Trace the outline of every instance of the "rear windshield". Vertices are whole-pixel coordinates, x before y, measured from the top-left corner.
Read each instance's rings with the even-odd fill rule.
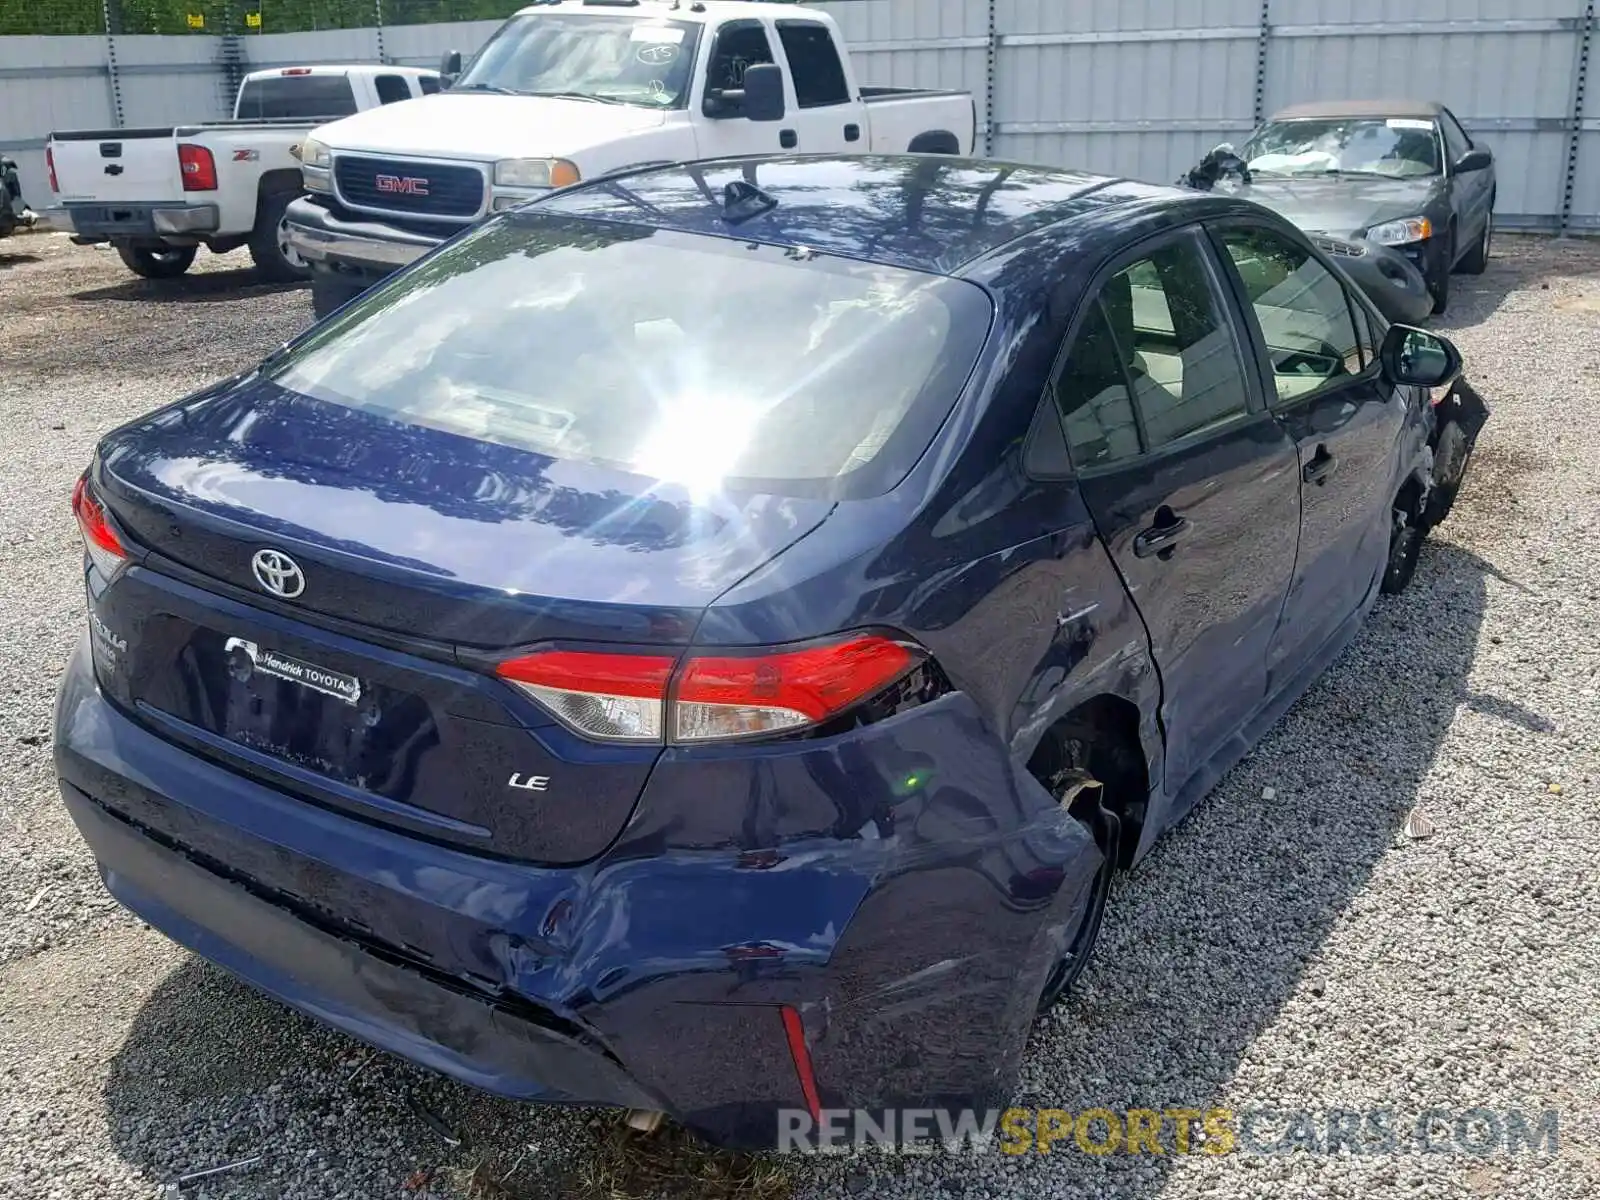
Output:
[[[358,110],[350,80],[344,75],[320,74],[313,75],[270,76],[245,82],[241,90],[236,117],[252,120],[336,118],[354,114]]]
[[[840,499],[879,494],[902,480],[953,407],[981,351],[993,312],[987,293],[963,281],[786,248],[524,212],[498,218],[383,285],[304,338],[268,370],[275,382],[295,393],[560,459],[594,462],[697,491],[723,488]]]

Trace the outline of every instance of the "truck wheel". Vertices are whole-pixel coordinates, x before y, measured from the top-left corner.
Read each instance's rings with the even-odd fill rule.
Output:
[[[361,294],[366,289],[358,283],[347,282],[336,274],[326,271],[313,271],[311,278],[311,297],[314,316],[319,320],[333,313]]]
[[[263,197],[258,209],[257,221],[248,244],[250,253],[260,278],[267,282],[288,282],[303,281],[311,276],[310,267],[288,242],[288,227],[285,214],[288,206],[300,193],[296,191],[270,192]]]
[[[120,242],[116,248],[121,259],[132,272],[146,279],[168,279],[180,277],[190,268],[197,254],[197,247],[172,247],[152,249],[134,247]]]

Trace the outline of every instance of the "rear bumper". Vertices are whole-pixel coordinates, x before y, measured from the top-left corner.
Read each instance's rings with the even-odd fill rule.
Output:
[[[1009,1095],[1041,985],[1085,902],[1100,858],[1086,834],[1032,781],[972,741],[978,718],[959,696],[898,729],[895,745],[914,745],[943,784],[890,810],[842,789],[860,780],[847,745],[712,774],[703,765],[662,763],[629,830],[601,860],[579,868],[546,868],[477,857],[318,807],[179,749],[127,717],[100,694],[82,646],[62,682],[56,720],[56,760],[64,798],[116,899],[173,938],[267,993],[360,1039],[489,1091],[518,1099],[659,1108],[721,1144],[773,1146],[781,1110],[806,1107],[783,1011],[797,1011],[824,1108],[993,1108]],[[784,837],[789,811],[772,789],[801,790],[806,779],[832,801],[833,831]],[[705,836],[705,822],[673,844],[682,802],[743,827],[744,844]]]
[[[71,228],[79,242],[112,241],[171,241],[192,243],[219,230],[220,221],[218,205],[212,204],[189,205],[164,203],[112,204],[86,204],[68,203],[58,210],[51,210],[48,216],[56,228]]]
[[[315,266],[359,275],[374,281],[418,259],[442,243],[443,239],[403,229],[375,220],[353,220],[340,217],[321,205],[303,197],[291,203],[286,213],[289,241],[301,256]]]

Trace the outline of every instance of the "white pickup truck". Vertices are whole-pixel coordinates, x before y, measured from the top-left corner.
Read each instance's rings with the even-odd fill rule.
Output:
[[[861,87],[832,17],[797,6],[741,0],[540,0],[510,17],[459,75],[459,55],[445,56],[446,91],[400,109],[362,113],[318,128],[302,146],[306,195],[287,208],[289,245],[312,265],[313,309],[325,316],[392,271],[488,215],[573,183],[648,165],[732,156],[853,152],[971,154],[976,131],[976,106],[970,93]]]
[[[302,66],[251,72],[241,82],[232,120],[173,127],[55,132],[46,146],[47,170],[57,203],[43,215],[49,224],[72,232],[78,244],[111,242],[131,271],[148,278],[171,278],[187,272],[201,244],[219,255],[247,245],[261,277],[275,282],[304,278],[308,269],[285,238],[284,209],[301,190],[299,147],[306,134],[322,122],[439,90],[437,71],[385,66]]]

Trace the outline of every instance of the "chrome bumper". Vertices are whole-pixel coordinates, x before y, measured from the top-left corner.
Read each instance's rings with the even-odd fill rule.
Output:
[[[342,219],[304,197],[291,202],[286,212],[288,242],[308,263],[338,266],[374,274],[387,274],[414,261],[441,244],[442,239],[415,233],[375,221],[355,221]]]

